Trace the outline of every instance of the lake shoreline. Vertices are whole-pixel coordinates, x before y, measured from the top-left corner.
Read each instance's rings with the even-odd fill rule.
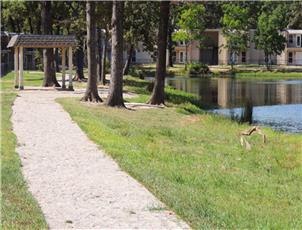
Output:
[[[276,80],[264,79],[257,79],[217,78],[166,78],[166,85],[179,90],[196,95],[199,99],[201,103],[201,108],[208,110],[216,109],[218,112],[226,110],[230,112],[236,108],[244,108],[247,101],[251,102],[252,109],[260,107],[264,108],[261,113],[257,113],[257,119],[259,124],[265,123],[264,124],[277,130],[279,130],[278,125],[282,126],[281,130],[288,131],[292,129],[291,127],[297,126],[297,130],[302,130],[302,118],[300,122],[299,111],[295,111],[298,104],[302,104],[302,79],[280,79]],[[239,121],[241,114],[237,113],[236,116]],[[298,118],[290,115],[294,112]],[[265,122],[262,118],[261,114],[265,115]],[[283,123],[288,125],[288,128],[283,125]],[[271,109],[272,113],[268,113]],[[297,106],[292,105],[297,103]],[[275,110],[277,105],[278,110]]]

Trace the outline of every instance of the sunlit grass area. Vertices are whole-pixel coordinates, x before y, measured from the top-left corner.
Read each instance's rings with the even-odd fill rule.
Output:
[[[249,127],[212,114],[208,114],[199,108],[194,96],[171,89],[166,89],[168,105],[165,109],[130,110],[109,108],[101,105],[89,106],[74,98],[57,99],[65,109],[94,142],[96,143],[118,162],[121,167],[142,183],[168,206],[178,214],[194,228],[234,228],[238,229],[249,228],[298,229],[302,227],[302,195],[301,191],[302,183],[302,136],[275,132],[268,128],[264,130],[268,138],[268,143],[264,144],[259,136],[252,136],[249,140],[252,145],[252,151],[245,150],[240,144],[239,133]],[[138,98],[131,100],[145,102],[148,98],[150,93],[146,89],[148,83],[128,76],[124,83],[127,90],[135,92],[139,94]]]
[[[275,80],[282,79],[302,79],[302,72],[244,72],[240,73],[236,73],[235,77],[236,76],[238,78],[245,78],[254,79],[252,78],[259,79],[277,79]]]
[[[35,86],[37,87],[42,86],[43,79],[44,77],[44,73],[40,71],[24,71],[24,84],[25,90],[27,86]],[[2,86],[0,87],[4,90],[13,90],[14,88],[14,71],[7,73],[1,80]],[[76,88],[85,88],[86,86],[86,82],[73,81],[73,86]],[[57,79],[61,85],[61,73],[56,73]],[[66,83],[68,86],[68,79],[66,79]],[[85,72],[87,71],[85,68]]]
[[[17,94],[13,89],[14,85],[12,79],[14,74],[10,73],[0,80],[1,88],[1,194],[2,192],[1,201],[1,225],[3,229],[46,229],[47,227],[46,223],[40,209],[32,196],[27,189],[27,185],[23,178],[20,167],[21,163],[19,157],[15,151],[17,144],[16,138],[12,130],[12,124],[10,120],[12,112],[12,106]],[[28,74],[25,74],[25,80],[26,84],[34,85],[38,85],[42,82],[41,74],[32,73]]]
[[[167,107],[163,109],[153,109],[132,111],[109,108],[101,105],[89,106],[75,98],[57,99],[89,137],[117,161],[122,168],[142,183],[168,206],[184,219],[194,228],[261,228],[298,229],[302,227],[302,196],[301,192],[302,182],[302,136],[277,132],[267,128],[263,130],[268,136],[268,144],[263,144],[260,137],[254,136],[249,139],[252,145],[252,151],[247,151],[240,145],[239,132],[246,129],[248,125],[241,125],[219,116],[205,113],[195,96],[170,88],[166,88]],[[45,220],[36,202],[28,191],[20,169],[20,161],[15,149],[17,143],[10,120],[12,105],[17,93],[13,88],[13,73],[8,73],[1,81],[1,114],[2,200],[2,225],[4,229],[41,229],[46,228]],[[150,83],[128,75],[124,80],[124,90],[138,93],[138,97],[126,100],[136,102],[146,102],[150,96]],[[41,86],[43,76],[43,72],[25,72],[25,86]],[[82,87],[87,83],[78,83]]]
[[[42,86],[43,76],[44,76],[43,72],[37,71],[24,71],[24,85],[27,86]],[[13,71],[8,73],[2,78],[1,79],[1,90],[12,90],[14,87],[14,73]]]

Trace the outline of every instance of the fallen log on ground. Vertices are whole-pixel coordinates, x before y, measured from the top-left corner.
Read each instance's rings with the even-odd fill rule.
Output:
[[[249,150],[251,149],[251,147],[250,143],[246,140],[246,136],[250,136],[255,133],[256,134],[258,134],[262,136],[263,143],[265,143],[267,142],[267,138],[266,136],[261,129],[257,126],[254,126],[244,131],[240,132],[240,142],[243,147],[244,145],[246,149]]]

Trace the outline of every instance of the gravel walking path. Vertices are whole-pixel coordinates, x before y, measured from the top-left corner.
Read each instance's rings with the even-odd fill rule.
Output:
[[[61,229],[72,228],[81,229],[112,228],[177,229],[190,228],[173,213],[165,209],[162,203],[157,200],[149,191],[126,173],[122,171],[115,162],[95,145],[71,119],[69,115],[59,104],[54,101],[55,97],[76,96],[77,93],[52,91],[22,91],[14,102],[12,119],[14,131],[17,137],[18,143],[17,151],[20,156],[22,164],[22,170],[30,190],[40,205],[50,229]]]

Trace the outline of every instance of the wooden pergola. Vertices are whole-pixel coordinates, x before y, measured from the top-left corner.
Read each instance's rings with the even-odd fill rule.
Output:
[[[73,66],[72,59],[72,49],[76,44],[76,40],[74,36],[58,35],[28,35],[22,34],[20,35],[16,35],[11,38],[7,47],[10,48],[14,48],[14,59],[15,81],[15,88],[19,88],[20,90],[24,90],[23,67],[23,52],[24,48],[60,48],[62,56],[62,88],[66,89],[65,79],[66,61],[66,51],[68,48],[68,54],[69,80],[68,89],[73,91],[72,78],[72,70]]]

